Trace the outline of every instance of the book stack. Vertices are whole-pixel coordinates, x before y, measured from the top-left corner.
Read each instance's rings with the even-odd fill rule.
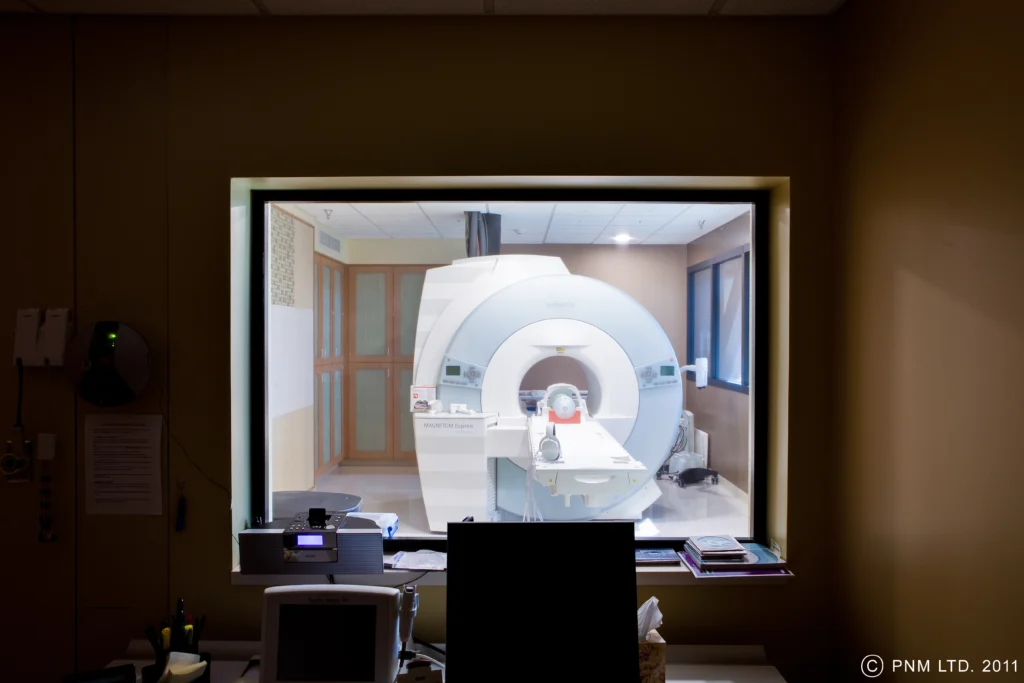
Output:
[[[792,576],[791,572],[786,568],[786,562],[760,544],[745,542],[741,543],[731,536],[721,535],[692,537],[685,542],[684,551],[679,553],[683,562],[696,578],[752,577],[757,576]]]

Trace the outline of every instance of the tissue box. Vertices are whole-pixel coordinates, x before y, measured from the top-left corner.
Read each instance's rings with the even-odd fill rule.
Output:
[[[665,683],[666,677],[667,653],[667,643],[656,630],[652,630],[648,633],[647,640],[639,642],[639,683]]]

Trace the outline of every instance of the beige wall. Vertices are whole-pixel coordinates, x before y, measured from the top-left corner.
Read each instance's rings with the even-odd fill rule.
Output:
[[[315,451],[316,444],[315,409],[312,405],[288,413],[274,419],[271,427],[272,481],[274,491],[299,491],[312,490],[314,485],[314,462],[317,455]]]
[[[852,672],[863,655],[874,651],[885,657],[971,659],[975,674],[962,680],[982,680],[981,659],[1019,659],[1024,592],[1021,588],[1024,455],[1024,267],[1024,197],[1021,158],[1024,105],[1018,86],[1024,67],[1019,34],[1024,8],[1017,0],[994,0],[983,8],[963,1],[862,0],[848,3],[840,18],[839,89],[840,175],[837,215],[843,230],[844,286],[836,303],[842,311],[843,347],[836,363],[845,370],[831,398],[842,409],[841,509],[844,615],[848,621],[846,670]],[[794,181],[793,242],[796,251],[802,223]],[[800,412],[791,406],[792,436],[801,426]],[[794,384],[801,356],[795,347],[791,359]],[[793,347],[800,331],[794,304]],[[802,286],[793,278],[793,297]]]
[[[272,417],[270,428],[271,487],[273,491],[295,491],[310,490],[314,487],[315,433],[315,419],[312,350],[315,344],[315,331],[311,324],[308,334],[286,334],[291,349],[302,348],[309,351],[308,378],[300,377],[303,367],[287,367],[288,360],[295,364],[298,357],[288,358],[289,350],[271,347],[269,373],[290,385],[297,395],[309,392],[298,402],[299,406]],[[270,265],[271,286],[282,286],[288,289],[287,300],[291,303],[282,307],[308,311],[306,318],[312,324],[314,300],[314,244],[315,230],[312,224],[275,206],[271,210],[272,230],[280,231],[280,237],[271,236]],[[279,325],[292,327],[294,320],[278,321],[276,304],[272,309],[269,319],[272,327]],[[275,271],[280,268],[288,273],[285,281],[279,285]],[[278,240],[287,246],[276,255]],[[285,364],[280,368],[273,368],[274,363]],[[270,397],[272,407],[276,398]]]
[[[697,389],[691,380],[686,381],[686,409],[692,411],[696,428],[708,433],[709,466],[743,491],[749,494],[750,456],[750,413],[751,397],[747,394],[713,386]],[[688,245],[687,264],[693,266],[751,243],[751,215],[747,213],[696,239]]]
[[[5,155],[0,200],[14,211],[0,238],[21,278],[0,292],[6,320],[23,304],[77,306],[81,318],[115,314],[148,334],[159,372],[167,372],[164,404],[178,442],[167,457],[168,500],[184,478],[192,524],[178,534],[170,517],[136,520],[77,517],[79,661],[88,666],[117,655],[146,620],[158,619],[179,595],[209,616],[209,638],[259,637],[259,589],[230,586],[232,511],[226,490],[232,473],[229,178],[361,175],[603,175],[790,176],[793,214],[790,416],[801,428],[790,433],[789,559],[800,579],[788,587],[653,587],[667,616],[663,631],[671,642],[761,642],[789,673],[820,673],[829,661],[832,582],[832,511],[833,408],[819,397],[835,352],[830,321],[833,226],[831,35],[825,20],[683,19],[270,19],[58,18],[30,16],[0,19],[3,93],[0,133]],[[19,595],[32,595],[33,617],[10,638],[0,641],[4,661],[45,648],[46,658],[25,661],[62,673],[73,656],[69,631],[52,625],[73,619],[75,512],[70,491],[82,454],[67,450],[57,485],[56,514],[64,539],[48,548],[34,543],[35,495],[27,490],[0,495],[0,526],[21,552],[2,554],[0,573],[21,578]],[[72,445],[84,412],[74,413],[71,388],[57,374],[32,384],[26,419]],[[418,635],[443,638],[443,590],[425,592]],[[266,94],[275,82],[318,95],[317,106],[300,108]],[[460,93],[468,82],[493,84],[475,94],[488,117],[467,117]],[[0,387],[0,414],[10,415],[13,385],[11,373]],[[126,525],[137,534],[131,544],[110,543]],[[159,404],[154,394],[134,409],[152,412]],[[10,335],[0,338],[0,357],[10,357]],[[658,106],[634,106],[653,92]],[[734,107],[737,92],[744,93],[745,107]]]
[[[466,244],[464,239],[345,239],[346,258],[344,262],[350,264],[411,265],[449,264],[454,260],[466,257]]]

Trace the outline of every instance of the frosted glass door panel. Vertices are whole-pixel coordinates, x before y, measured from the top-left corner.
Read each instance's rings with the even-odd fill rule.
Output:
[[[389,413],[388,396],[389,370],[381,367],[368,368],[350,367],[348,372],[352,373],[354,390],[351,398],[353,402],[354,418],[352,425],[354,432],[354,452],[361,457],[377,457],[386,458],[390,456],[388,432]]]
[[[321,295],[320,318],[321,327],[320,332],[320,355],[323,359],[329,356],[330,340],[330,331],[331,311],[330,304],[331,298],[330,294],[331,290],[330,282],[331,276],[331,269],[325,265],[321,265],[320,291]]]
[[[398,327],[398,355],[412,357],[414,352],[415,337],[420,301],[425,276],[424,272],[397,272],[398,303],[397,323]]]
[[[343,350],[343,303],[342,271],[335,269],[333,272],[333,284],[332,291],[333,315],[332,355],[336,357],[341,357]]]
[[[331,426],[330,413],[331,402],[330,383],[331,378],[330,373],[325,372],[319,375],[320,385],[320,398],[319,402],[320,418],[320,448],[322,464],[326,464],[330,462],[331,456],[331,435],[330,430]]]
[[[396,395],[397,399],[395,413],[398,424],[398,457],[405,458],[415,457],[415,443],[413,429],[413,419],[410,410],[410,389],[412,381],[412,367],[397,366],[395,375],[397,379]]]
[[[388,356],[388,277],[386,272],[356,272],[354,279],[354,355],[359,357]]]
[[[332,411],[333,423],[332,427],[333,435],[333,458],[340,458],[343,454],[343,374],[341,370],[335,370],[333,373],[333,400]]]

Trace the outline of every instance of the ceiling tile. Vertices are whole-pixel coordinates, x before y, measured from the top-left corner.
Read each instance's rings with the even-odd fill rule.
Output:
[[[687,204],[673,203],[666,204],[658,203],[633,203],[624,205],[617,215],[617,217],[654,216],[666,216],[670,218],[674,217],[691,207]]]
[[[548,228],[549,220],[549,216],[541,214],[529,215],[512,215],[502,214],[501,224],[503,229],[538,230],[543,231]]]
[[[397,202],[395,203],[352,203],[351,206],[360,213],[371,220],[377,223],[377,219],[383,219],[399,217],[415,216],[424,217],[424,213],[416,202]]]
[[[549,234],[543,242],[549,244],[591,244],[596,238],[595,236],[579,235],[553,235]]]
[[[488,203],[488,210],[493,213],[502,214],[503,220],[508,216],[534,216],[539,215],[550,216],[555,206],[555,203],[531,202],[498,202],[498,203]]]
[[[666,232],[692,230],[701,230],[701,221],[704,221],[703,231],[714,229],[735,218],[742,215],[750,210],[750,204],[693,204],[692,207],[664,226],[661,231]]]
[[[32,0],[44,12],[59,14],[123,14],[140,15],[144,14],[167,15],[256,15],[260,12],[251,0]]]
[[[482,202],[478,203],[458,203],[436,202],[422,202],[418,205],[424,213],[432,217],[437,216],[446,216],[457,215],[461,216],[468,211],[472,211],[487,212],[487,204]]]
[[[604,230],[604,226],[581,226],[571,225],[569,226],[552,226],[547,232],[550,234],[585,234],[598,235]]]
[[[592,15],[634,15],[638,14],[657,15],[707,15],[716,0],[494,0],[494,9],[496,14]]]
[[[609,215],[575,214],[556,214],[552,217],[550,225],[552,229],[558,228],[581,227],[603,227],[607,225],[613,216]]]
[[[615,236],[621,234],[626,234],[637,240],[642,240],[653,234],[657,231],[656,228],[636,228],[616,227],[608,226],[600,235],[600,239],[611,239]]]
[[[410,15],[483,14],[483,0],[302,0],[262,0],[271,14],[284,15],[328,15],[332,14],[369,15],[402,14]]]
[[[608,227],[644,228],[653,230],[661,227],[670,221],[674,217],[670,215],[657,216],[645,215],[623,216],[621,213],[616,216],[608,223]]]
[[[565,202],[563,203],[558,203],[554,212],[554,216],[571,215],[612,216],[619,212],[625,206],[621,203],[611,203],[597,202],[593,203],[581,202]]]
[[[726,15],[827,15],[833,13],[843,4],[844,0],[727,0],[719,14]]]
[[[457,231],[464,233],[465,227],[465,211],[475,211],[486,212],[486,203],[444,203],[426,202],[420,204],[420,208],[429,218],[434,227],[441,233]]]
[[[356,237],[361,238],[367,235],[376,235],[381,233],[376,226],[352,208],[350,204],[326,203],[301,203],[296,206],[312,216],[319,222],[329,228],[332,233],[342,237]]]

